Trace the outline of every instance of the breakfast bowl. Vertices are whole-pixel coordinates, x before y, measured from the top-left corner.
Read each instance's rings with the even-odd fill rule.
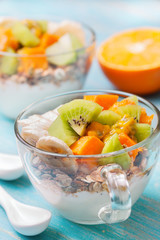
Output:
[[[95,47],[95,33],[89,26],[73,21],[58,18],[54,20],[43,20],[23,19],[19,20],[11,18],[2,18],[0,21],[0,32],[1,36],[0,49],[0,112],[14,120],[20,111],[33,102],[45,97],[63,92],[81,89],[84,83],[93,59]]]
[[[93,90],[75,91],[46,98],[31,105],[22,112],[17,118],[15,124],[15,132],[17,141],[18,151],[28,176],[33,185],[39,192],[53,207],[57,209],[62,216],[74,222],[82,224],[98,224],[107,223],[109,224],[124,221],[130,216],[132,206],[139,198],[147,184],[152,174],[159,156],[159,143],[160,119],[158,109],[148,101],[140,97],[132,96],[128,93],[116,91]],[[119,115],[122,111],[126,114]]]
[[[102,70],[105,75],[119,90],[128,92],[140,95],[145,95],[154,93],[160,90],[160,83],[159,79],[160,71],[160,57],[159,59],[160,46],[159,42],[160,36],[160,28],[148,27],[143,27],[135,29],[127,30],[115,34],[104,41],[100,46],[98,50],[97,55],[98,61]]]

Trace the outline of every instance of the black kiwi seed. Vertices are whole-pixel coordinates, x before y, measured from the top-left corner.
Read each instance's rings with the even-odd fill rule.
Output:
[[[90,123],[88,122],[86,123],[87,127],[88,127]]]

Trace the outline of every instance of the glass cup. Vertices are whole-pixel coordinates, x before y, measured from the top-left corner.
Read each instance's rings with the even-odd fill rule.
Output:
[[[116,91],[100,91],[76,91],[62,94],[47,98],[31,105],[22,112],[18,117],[15,123],[15,132],[17,139],[18,150],[29,178],[33,185],[50,204],[59,210],[60,214],[71,221],[82,224],[91,224],[114,223],[126,220],[130,215],[132,206],[139,198],[147,184],[152,174],[159,156],[160,121],[158,109],[152,104],[143,98],[138,97],[140,106],[145,107],[148,114],[154,114],[154,118],[152,123],[153,131],[150,137],[131,147],[107,154],[91,155],[84,155],[80,156],[59,154],[38,149],[32,144],[23,139],[21,135],[22,128],[19,124],[19,120],[25,119],[35,114],[43,114],[58,107],[58,106],[74,99],[81,99],[84,95],[105,94],[114,94],[119,95],[119,99],[130,96],[128,93]],[[131,154],[138,149],[141,150],[135,159],[128,170],[124,170],[120,165],[114,163],[98,167],[95,163],[104,158],[119,157],[123,157],[125,153]]]
[[[9,52],[0,51],[0,111],[5,115],[10,118],[15,119],[19,113],[21,111],[26,107],[33,102],[45,97],[56,94],[69,91],[81,89],[83,87],[95,53],[95,47],[96,37],[94,31],[88,25],[77,22],[75,23],[80,24],[80,28],[84,36],[85,46],[76,50],[53,55],[54,54],[41,54],[41,52],[35,52],[35,54],[29,54]],[[71,61],[63,65],[57,65],[50,62],[50,59],[53,58],[57,60],[65,58],[65,59],[74,54],[75,58],[71,63]],[[48,22],[51,26],[55,23],[65,22],[63,18],[53,18],[53,20],[48,20]],[[3,21],[7,21],[8,18],[0,18],[0,27]],[[15,21],[17,19],[8,19],[11,21]],[[41,49],[37,47],[37,49]],[[35,50],[40,51],[42,50]]]

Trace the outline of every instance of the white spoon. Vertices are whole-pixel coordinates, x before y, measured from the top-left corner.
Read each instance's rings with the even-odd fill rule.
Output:
[[[22,163],[20,157],[17,155],[4,154],[0,154],[0,179],[5,180],[14,180],[20,177],[24,174],[24,171]]]
[[[0,205],[4,208],[10,222],[16,231],[24,235],[29,236],[33,236],[39,234],[45,230],[47,228],[51,218],[51,213],[47,210],[40,208],[24,204],[19,202],[13,198],[0,186]]]

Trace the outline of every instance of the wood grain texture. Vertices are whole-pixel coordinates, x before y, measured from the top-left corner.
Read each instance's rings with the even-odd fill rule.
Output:
[[[133,207],[131,216],[128,220],[122,223],[111,225],[106,225],[86,226],[73,223],[61,217],[56,210],[50,207],[35,190],[26,176],[12,182],[6,182],[0,181],[0,184],[14,197],[21,202],[45,208],[52,211],[53,216],[49,226],[45,232],[35,237],[26,237],[15,232],[9,223],[4,211],[0,207],[0,240],[50,240],[102,240],[106,239],[143,240],[160,240],[160,175],[159,171],[160,167],[160,159],[151,180],[145,190],[143,195]],[[95,30],[97,34],[97,46],[102,41],[112,34],[123,29],[150,25],[159,27],[160,23],[159,11],[160,7],[160,2],[155,0],[142,1],[95,0],[63,0],[59,1],[55,0],[22,0],[8,0],[6,1],[0,1],[0,15],[28,17],[39,17],[43,18],[47,17],[60,16],[82,20],[92,26]],[[14,121],[8,119],[0,114],[0,152],[13,153],[17,152],[14,133],[13,129]],[[85,85],[85,89],[114,89],[113,85],[104,77],[96,61],[94,61],[92,68],[89,74]],[[160,108],[160,92],[147,97]]]
[[[2,240],[15,239],[19,240],[23,239],[25,240],[29,239],[40,240],[46,239],[47,240],[53,239],[72,240],[93,240],[116,239],[132,239],[143,240],[141,239],[150,240],[156,240],[160,239],[160,206],[159,202],[150,199],[143,196],[138,201],[134,206],[130,218],[126,221],[122,223],[111,225],[97,225],[93,226],[81,225],[73,223],[67,220],[62,218],[57,212],[58,211],[53,211],[53,215],[52,220],[47,230],[43,233],[37,236],[33,237],[26,237],[16,233],[11,228],[5,218],[4,212],[0,208],[0,214],[1,218],[6,220],[0,223],[0,235]],[[33,198],[39,200],[41,202],[37,193],[32,193]]]

